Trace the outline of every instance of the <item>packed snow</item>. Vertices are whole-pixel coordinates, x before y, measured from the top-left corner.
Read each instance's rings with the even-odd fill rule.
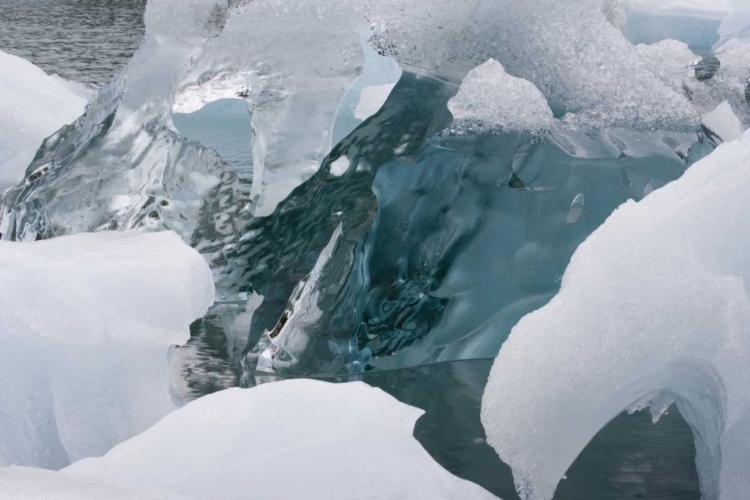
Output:
[[[76,234],[32,243],[0,242],[0,380],[0,466],[13,464],[57,469],[81,458],[103,454],[118,443],[140,433],[175,408],[169,384],[168,357],[171,346],[188,341],[190,322],[203,316],[215,298],[212,274],[202,257],[171,232],[145,234],[119,233]]]
[[[449,101],[448,106],[454,118],[454,128],[458,130],[476,130],[489,132],[516,131],[529,131],[536,132],[549,127],[553,119],[553,114],[544,96],[533,83],[508,74],[500,63],[492,58],[468,73],[463,81],[456,96]]]
[[[56,472],[40,469],[14,466],[0,469],[0,497],[4,500],[155,500],[185,500],[184,496],[132,487],[113,482],[79,476],[62,472]]]
[[[750,488],[750,392],[750,301],[747,284],[750,280],[750,234],[746,220],[750,211],[750,131],[739,139],[726,143],[689,169],[683,177],[637,203],[630,201],[619,208],[575,253],[563,278],[561,291],[548,305],[524,318],[516,326],[495,361],[483,399],[482,418],[489,442],[512,469],[523,499],[551,499],[558,481],[591,438],[611,419],[625,409],[649,406],[657,418],[673,400],[693,430],[703,498],[743,499]]]
[[[66,81],[55,75],[49,75],[30,62],[16,56],[0,51],[0,136],[0,191],[17,183],[23,179],[26,168],[33,159],[43,140],[63,126],[76,120],[84,111],[90,93],[83,85]]]
[[[262,385],[252,389],[230,389],[201,398],[172,413],[146,432],[116,447],[104,457],[82,460],[67,468],[64,472],[178,493],[194,499],[216,498],[231,499],[263,498],[268,500],[299,498],[329,500],[419,498],[442,499],[489,499],[495,497],[477,485],[453,476],[439,466],[413,437],[413,427],[423,411],[404,405],[380,390],[362,383],[332,384],[309,380],[295,380]]]

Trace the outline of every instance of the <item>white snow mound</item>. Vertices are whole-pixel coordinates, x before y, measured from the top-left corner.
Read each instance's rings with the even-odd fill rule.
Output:
[[[657,417],[673,399],[694,432],[703,498],[745,499],[750,488],[750,367],[750,258],[750,195],[750,131],[738,140],[726,143],[689,169],[683,177],[639,202],[626,202],[577,250],[565,274],[560,292],[547,306],[521,319],[497,357],[483,398],[482,419],[489,441],[503,460],[511,466],[524,499],[551,499],[558,482],[587,443],[608,421],[626,408],[651,406]]]
[[[30,164],[43,140],[65,125],[74,121],[83,113],[87,102],[86,90],[82,85],[66,81],[56,75],[49,75],[30,62],[0,50],[0,132],[0,191],[18,183],[22,180],[26,167]]]
[[[168,380],[168,353],[171,346],[189,340],[189,323],[205,314],[214,297],[213,277],[203,258],[172,232],[145,234],[119,232],[75,235],[31,243],[0,242],[0,380],[0,464],[58,468],[87,456],[101,455],[118,443],[143,431],[174,409]]]
[[[478,486],[453,476],[439,466],[413,437],[413,428],[422,411],[402,404],[382,391],[362,383],[334,384],[308,380],[295,380],[263,385],[250,389],[230,389],[201,398],[172,413],[146,432],[116,447],[104,457],[83,460],[67,468],[66,472],[174,492],[198,499],[214,498],[231,499],[262,498],[268,500],[298,498],[329,500],[426,498],[433,499],[487,499],[495,497]]]
[[[86,478],[67,473],[22,467],[0,468],[0,498],[7,500],[154,500],[179,500],[185,498],[178,495],[134,488],[118,484],[90,478]]]

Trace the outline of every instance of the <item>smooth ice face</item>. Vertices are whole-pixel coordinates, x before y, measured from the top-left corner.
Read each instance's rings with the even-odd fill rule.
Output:
[[[413,428],[422,411],[405,405],[378,389],[359,383],[337,385],[309,380],[295,380],[262,385],[252,389],[229,389],[199,399],[171,414],[143,434],[118,446],[102,458],[82,460],[67,468],[64,472],[183,494],[192,498],[212,498],[218,496],[228,499],[264,498],[275,499],[305,498],[325,500],[415,498],[455,499],[460,498],[490,499],[495,497],[477,485],[450,475],[436,463],[413,437]]]
[[[90,92],[82,85],[66,81],[55,75],[48,75],[33,64],[19,57],[0,51],[0,117],[0,191],[18,183],[23,177],[26,168],[34,157],[43,140],[63,126],[76,120],[84,111]]]
[[[553,119],[553,114],[543,94],[529,81],[513,77],[507,73],[499,62],[491,59],[470,72],[463,81],[457,95],[449,101],[448,107],[454,118],[453,129],[457,131],[491,132],[526,131],[537,132],[550,127]]]
[[[88,478],[62,472],[55,472],[46,470],[15,466],[6,468],[0,468],[0,497],[6,500],[110,500],[184,500],[187,498],[175,494],[137,488],[99,479]]]
[[[211,273],[201,256],[185,244],[172,232],[154,234],[108,233],[75,235],[33,243],[0,242],[0,380],[0,465],[14,464],[57,469],[83,457],[103,454],[113,446],[147,428],[175,408],[170,392],[167,363],[170,346],[188,341],[190,322],[203,316],[214,299],[214,288]]]
[[[657,418],[673,400],[693,430],[703,499],[742,499],[749,489],[750,443],[750,299],[748,295],[750,235],[745,229],[750,206],[750,131],[740,139],[725,144],[693,167],[680,179],[648,196],[644,201],[624,204],[576,251],[563,279],[561,291],[547,306],[521,319],[496,359],[483,399],[482,418],[490,443],[512,468],[517,485],[524,499],[551,499],[557,484],[573,460],[598,430],[623,409],[650,406]]]

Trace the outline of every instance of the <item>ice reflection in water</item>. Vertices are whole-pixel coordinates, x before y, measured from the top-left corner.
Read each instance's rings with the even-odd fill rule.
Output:
[[[657,424],[652,424],[649,412],[620,415],[604,428],[583,451],[558,487],[554,500],[620,500],[640,498],[654,500],[698,500],[700,496],[694,462],[695,453],[691,431],[674,406]],[[439,463],[454,474],[477,483],[505,500],[517,498],[511,472],[486,442],[480,419],[480,404],[492,360],[470,360],[434,364],[392,371],[372,371],[359,376],[326,379],[333,381],[361,380],[384,390],[405,403],[427,411],[417,424],[414,435]],[[244,326],[234,319],[245,304],[219,304],[205,319],[193,324],[193,337],[186,347],[176,350],[178,355],[190,357],[192,363],[185,373],[187,384],[184,398],[189,399],[237,385],[241,374],[236,355],[242,344],[238,329]],[[278,380],[277,376],[254,373],[255,382]]]

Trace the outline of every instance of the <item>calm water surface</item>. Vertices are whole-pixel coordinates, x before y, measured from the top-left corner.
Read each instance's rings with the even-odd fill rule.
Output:
[[[0,0],[0,50],[17,55],[31,61],[49,73],[55,73],[67,79],[97,85],[105,83],[128,62],[139,45],[144,33],[143,16],[146,0]]]

